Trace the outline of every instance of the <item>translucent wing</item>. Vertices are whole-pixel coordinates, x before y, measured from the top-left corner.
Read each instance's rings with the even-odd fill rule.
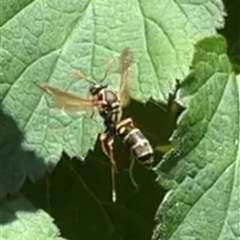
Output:
[[[130,66],[132,62],[132,55],[129,49],[127,48],[125,48],[122,52],[119,63],[120,67],[121,80],[120,87],[119,95],[123,106],[125,106],[129,103],[130,97],[129,98],[128,80],[130,70]]]
[[[94,107],[97,106],[92,98],[88,99],[81,98],[77,96],[67,93],[55,88],[48,86],[44,85],[36,84],[43,92],[53,96],[55,104],[54,108],[55,107],[60,108],[66,110],[76,111],[80,111],[93,110]]]
[[[71,71],[72,78],[73,77],[78,80],[85,80],[89,78],[89,76],[87,76],[79,70],[75,70]]]

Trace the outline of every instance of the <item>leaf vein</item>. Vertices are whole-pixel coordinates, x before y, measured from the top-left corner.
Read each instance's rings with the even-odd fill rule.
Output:
[[[30,2],[17,12],[15,13],[17,14],[15,14],[6,21],[0,26],[0,31],[1,29],[4,25],[5,25],[15,17],[20,14],[22,13],[20,12],[22,12],[33,3],[38,0],[32,0],[34,1]]]

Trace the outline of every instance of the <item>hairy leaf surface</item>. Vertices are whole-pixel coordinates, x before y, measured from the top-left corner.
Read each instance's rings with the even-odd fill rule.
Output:
[[[184,82],[179,97],[179,101],[186,109],[179,120],[177,129],[173,136],[175,147],[165,158],[156,169],[158,176],[158,181],[166,187],[170,189],[158,210],[156,216],[158,222],[152,239],[171,240],[187,240],[191,239],[206,240],[237,240],[240,236],[240,197],[239,193],[240,187],[240,128],[239,124],[240,120],[239,81],[233,72],[232,67],[226,54],[226,43],[222,37],[217,36],[205,39],[197,44],[191,74]]]
[[[102,123],[99,119],[66,114],[48,108],[46,99],[32,82],[48,83],[52,86],[86,97],[90,85],[86,83],[80,83],[72,78],[70,73],[74,69],[80,69],[85,73],[99,79],[103,76],[109,59],[117,59],[123,47],[129,47],[133,50],[134,61],[130,78],[130,96],[143,102],[151,98],[165,101],[175,85],[175,78],[182,78],[186,75],[192,56],[194,42],[202,37],[215,33],[215,29],[223,26],[224,9],[221,0],[200,1],[196,3],[191,1],[155,1],[103,0],[91,1],[83,0],[65,1],[55,0],[51,1],[41,0],[34,1],[26,0],[3,1],[3,6],[1,22],[1,89],[0,93],[2,106],[16,121],[21,130],[25,133],[24,148],[36,151],[39,156],[43,157],[50,163],[55,164],[63,150],[71,157],[76,156],[84,158],[89,150],[93,148],[97,135],[102,129]],[[118,65],[117,60],[108,79],[112,89],[117,90],[119,85]]]
[[[60,234],[58,228],[53,224],[53,220],[47,213],[40,209],[36,209],[24,196],[19,195],[14,197],[13,197],[7,201],[2,203],[0,207],[1,225],[0,230],[1,228],[1,239],[4,240],[28,239],[49,240],[65,240],[59,236]]]

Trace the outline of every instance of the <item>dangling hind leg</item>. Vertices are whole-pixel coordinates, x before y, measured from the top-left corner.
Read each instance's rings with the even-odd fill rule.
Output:
[[[133,168],[136,160],[131,150],[131,157],[130,155],[131,163],[129,169],[129,177],[133,185],[136,189],[138,192],[139,188],[138,185],[133,176]]]
[[[101,148],[103,152],[109,159],[110,163],[113,168],[115,172],[116,174],[117,172],[117,167],[113,154],[113,144],[114,140],[112,136],[111,138],[108,134],[105,133],[102,133],[100,136],[100,138]]]
[[[114,158],[113,151],[113,146],[114,138],[108,134],[104,133],[103,132],[100,136],[101,148],[104,153],[109,159],[111,166],[111,170],[112,188],[112,201],[115,202],[116,202],[116,188],[115,179],[115,175],[117,172],[117,166]]]

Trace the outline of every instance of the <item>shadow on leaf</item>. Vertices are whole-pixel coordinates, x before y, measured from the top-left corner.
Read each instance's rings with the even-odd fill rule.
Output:
[[[24,139],[24,135],[19,129],[13,118],[5,113],[1,106],[0,111],[0,115],[1,123],[0,130],[1,134],[0,143],[0,174],[1,178],[0,185],[0,196],[1,202],[8,200],[7,196],[12,195],[18,193],[18,192],[26,180],[27,179],[32,180],[30,181],[35,182],[43,177],[44,173],[48,167],[44,162],[44,160],[36,156],[36,154],[32,151],[25,150],[22,146],[22,143]],[[15,217],[13,214],[11,219],[8,215],[8,218],[0,218],[1,224],[11,221],[15,219]],[[18,205],[19,209],[26,211],[29,209],[24,208],[20,205]]]

